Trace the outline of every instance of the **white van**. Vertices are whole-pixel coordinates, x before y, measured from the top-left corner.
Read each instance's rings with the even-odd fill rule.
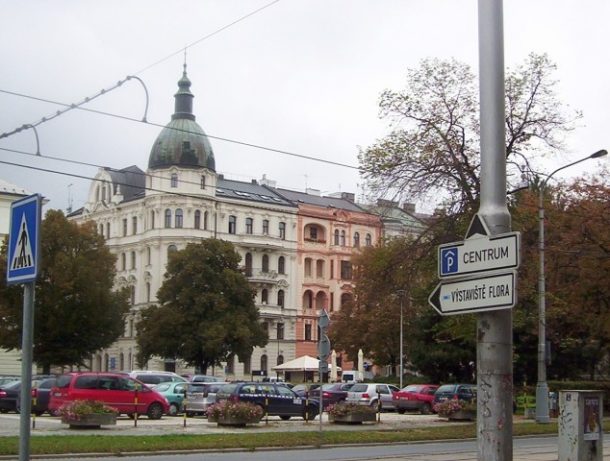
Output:
[[[350,371],[343,371],[341,377],[341,381],[344,382],[349,383],[353,383],[359,381],[358,379],[359,373],[357,370],[352,370]]]

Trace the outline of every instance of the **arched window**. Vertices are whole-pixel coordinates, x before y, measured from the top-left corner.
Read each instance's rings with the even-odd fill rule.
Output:
[[[367,233],[366,236],[365,241],[365,245],[367,246],[371,246],[372,244],[372,238],[370,233]]]
[[[165,218],[164,223],[165,228],[170,228],[171,226],[171,221],[172,213],[170,209],[166,209],[165,211],[164,218]]]
[[[281,255],[278,259],[278,273],[281,274],[285,274],[285,258],[282,256]]]
[[[171,244],[170,246],[169,244],[167,251],[168,259],[169,259],[171,254],[177,251],[177,249],[176,245]]]
[[[277,365],[280,365],[284,363],[284,356],[282,355],[278,355],[277,360]]]
[[[341,246],[345,246],[346,244],[346,234],[345,230],[343,230],[341,231],[340,244]]]
[[[266,254],[265,253],[262,257],[262,272],[266,273],[269,272],[269,256]]]
[[[310,290],[306,290],[304,294],[303,295],[303,308],[311,309],[313,306],[313,292]]]
[[[172,173],[170,183],[171,181],[171,188],[177,188],[178,186],[178,176],[176,173]]]
[[[261,300],[262,304],[267,304],[268,302],[268,290],[266,289],[262,289],[261,294]]]
[[[260,359],[260,369],[264,371],[267,371],[268,365],[268,359],[266,354],[263,354]]]
[[[304,273],[305,277],[311,277],[312,275],[312,259],[310,258],[305,258],[304,263]]]
[[[183,210],[181,209],[176,209],[175,216],[175,228],[182,228],[183,226]]]
[[[247,218],[246,219],[246,233],[249,234],[253,234],[253,218],[249,218],[251,217]]]
[[[357,248],[360,246],[360,237],[358,232],[355,232],[353,238],[353,246]]]
[[[245,275],[249,277],[250,276],[252,276],[252,257],[251,253],[246,253],[245,258]]]
[[[201,214],[200,210],[196,210],[194,214],[194,228],[196,229],[200,229],[201,225]]]
[[[337,228],[334,232],[334,245],[338,246],[340,241],[339,238],[339,231]]]
[[[205,210],[204,215],[203,229],[206,230],[208,229],[208,212],[206,211]]]
[[[201,175],[200,182],[200,187],[202,190],[205,189],[206,185],[206,180],[205,175]]]
[[[136,252],[134,251],[132,251],[130,257],[131,255],[131,269],[135,269],[136,267]]]
[[[231,215],[230,217],[229,215],[228,229],[228,233],[231,234],[236,234],[236,226],[237,220],[236,216]]]
[[[282,308],[284,308],[284,292],[283,290],[279,290],[277,296],[277,305],[281,307]]]

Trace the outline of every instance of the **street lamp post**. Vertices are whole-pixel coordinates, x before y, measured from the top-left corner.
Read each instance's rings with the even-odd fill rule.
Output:
[[[539,190],[539,279],[538,288],[539,286],[539,315],[538,324],[539,328],[538,357],[538,380],[536,390],[536,421],[539,423],[549,423],[549,407],[546,362],[546,307],[545,290],[544,229],[544,191],[548,182],[555,173],[587,160],[602,157],[608,154],[606,150],[599,150],[593,154],[571,163],[558,168],[548,175],[540,185]]]
[[[404,388],[403,387],[403,372],[404,368],[403,361],[403,303],[405,292],[405,290],[398,290],[397,293],[400,297],[400,332],[399,337],[400,335],[399,358],[399,377],[400,389]]]

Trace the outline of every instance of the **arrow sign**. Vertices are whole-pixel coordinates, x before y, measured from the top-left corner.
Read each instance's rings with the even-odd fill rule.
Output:
[[[322,310],[319,316],[318,323],[319,326],[321,330],[326,330],[329,324],[330,320],[328,315],[325,309],[322,309]]]
[[[463,241],[440,245],[438,249],[438,268],[439,278],[444,278],[470,275],[485,272],[507,269],[514,269],[519,267],[520,232],[512,232],[488,237],[473,238]]]
[[[428,301],[441,315],[447,315],[487,311],[511,308],[515,305],[517,299],[516,288],[516,271],[509,272],[482,277],[466,279],[462,279],[455,281],[441,281],[431,295]]]
[[[329,357],[331,349],[331,344],[329,339],[327,335],[323,334],[320,338],[318,345],[318,353],[320,360],[325,361]]]

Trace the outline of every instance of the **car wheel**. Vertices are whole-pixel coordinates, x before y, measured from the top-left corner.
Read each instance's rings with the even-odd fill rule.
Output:
[[[377,400],[374,400],[373,402],[372,400],[369,406],[372,408],[373,408],[377,409],[377,404],[378,406]]]
[[[426,403],[422,405],[420,409],[420,413],[423,415],[428,415],[432,412],[431,405],[428,403]]]
[[[175,403],[171,403],[169,407],[168,414],[168,415],[173,416],[177,416],[177,415],[179,412],[179,406]]]
[[[397,412],[402,415],[406,413],[406,410],[404,409],[397,409]]]
[[[161,418],[163,414],[163,408],[161,404],[157,402],[153,402],[148,408],[147,413],[148,418],[154,420],[161,419]]]
[[[280,415],[280,418],[285,421],[289,420],[292,417],[289,415]]]

